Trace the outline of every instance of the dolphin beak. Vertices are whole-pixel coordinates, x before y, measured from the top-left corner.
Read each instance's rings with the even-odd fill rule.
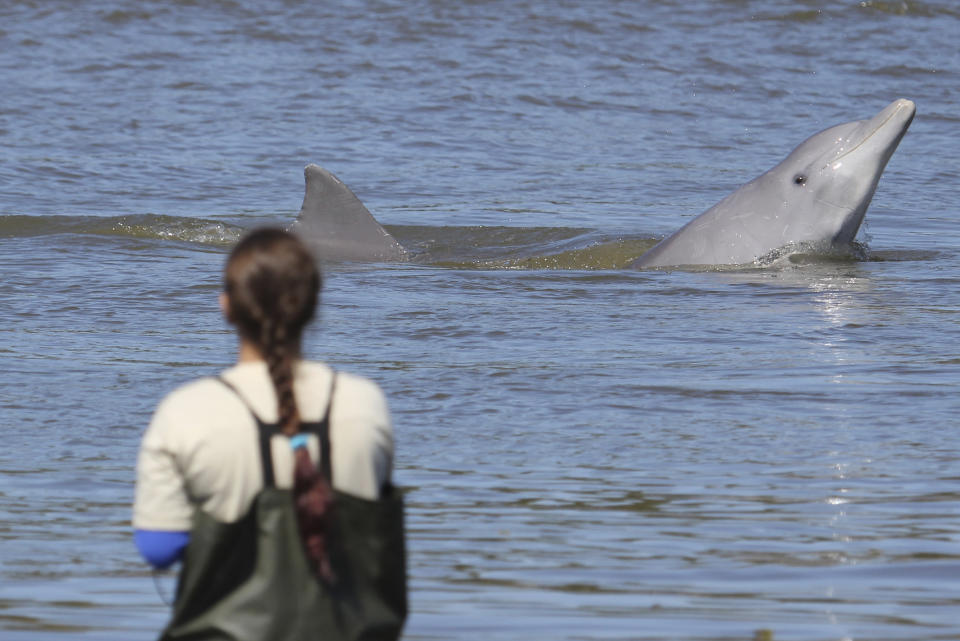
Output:
[[[889,128],[899,133],[900,138],[909,126],[916,112],[916,107],[913,101],[906,99],[898,99],[886,107],[868,122],[868,130],[870,133],[866,136],[869,138],[882,129]]]
[[[887,149],[882,167],[893,153],[912,121],[916,112],[916,107],[913,101],[906,99],[899,99],[894,101],[869,120],[862,121],[848,141],[852,143],[827,164],[833,164],[850,154],[855,152],[864,145],[870,143]]]

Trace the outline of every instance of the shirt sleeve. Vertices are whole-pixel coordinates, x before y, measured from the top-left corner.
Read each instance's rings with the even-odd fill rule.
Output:
[[[157,569],[165,569],[171,565],[180,558],[190,539],[190,532],[144,530],[136,529],[134,533],[134,542],[144,559]]]
[[[137,477],[133,515],[133,526],[138,529],[168,531],[190,531],[194,509],[187,490],[186,481],[178,463],[178,450],[176,443],[178,425],[175,413],[169,409],[170,403],[166,399],[158,408],[142,441],[137,463]]]
[[[341,387],[335,397],[331,415],[331,429],[333,476],[334,486],[341,490],[366,499],[375,500],[385,485],[390,481],[394,449],[393,429],[385,396],[378,386],[369,380],[358,377],[349,377]]]

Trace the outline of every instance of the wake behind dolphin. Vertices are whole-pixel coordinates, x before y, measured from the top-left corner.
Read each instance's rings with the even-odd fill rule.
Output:
[[[629,263],[633,268],[655,268],[714,265],[741,265],[755,263],[783,248],[811,248],[818,250],[848,246],[855,238],[883,171],[915,115],[915,104],[900,98],[870,119],[839,124],[812,136],[796,148],[783,162],[746,184]],[[348,187],[327,170],[312,164],[305,168],[306,189],[303,204],[294,227],[325,261],[404,261],[410,255],[372,216]]]

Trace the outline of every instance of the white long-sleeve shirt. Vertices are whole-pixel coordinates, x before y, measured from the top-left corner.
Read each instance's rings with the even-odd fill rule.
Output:
[[[224,523],[242,518],[263,486],[257,427],[246,406],[233,391],[210,377],[186,384],[169,394],[159,405],[142,440],[138,461],[133,526],[141,530],[189,531],[195,510],[200,508]],[[391,475],[393,452],[393,432],[385,397],[377,385],[370,380],[338,371],[330,420],[330,433],[334,489],[373,500]],[[277,401],[265,362],[246,362],[225,370],[221,375],[240,393],[264,423],[277,422]],[[322,363],[302,361],[294,366],[294,392],[302,422],[320,421],[326,411],[333,370]],[[275,436],[270,446],[278,487],[291,487],[293,472],[293,452],[286,437]],[[308,446],[315,461],[320,447],[315,436],[310,436]]]

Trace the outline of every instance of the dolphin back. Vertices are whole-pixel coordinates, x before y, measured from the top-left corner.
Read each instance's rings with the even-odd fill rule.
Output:
[[[320,261],[400,261],[406,259],[406,253],[401,245],[382,227],[350,189],[332,173],[317,165],[311,164],[305,168],[305,194],[302,206],[293,228],[315,252]]]

